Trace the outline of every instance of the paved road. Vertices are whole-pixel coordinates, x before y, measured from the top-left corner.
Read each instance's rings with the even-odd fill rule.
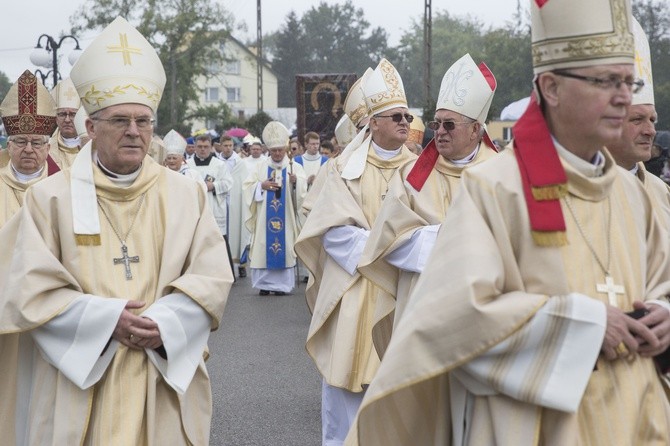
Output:
[[[305,303],[303,283],[291,296],[260,296],[250,287],[250,278],[244,278],[233,285],[219,330],[213,333],[209,342],[211,355],[208,365],[212,383],[214,409],[210,444],[218,446],[318,446],[321,440],[320,417],[320,377],[304,347],[310,316]]]

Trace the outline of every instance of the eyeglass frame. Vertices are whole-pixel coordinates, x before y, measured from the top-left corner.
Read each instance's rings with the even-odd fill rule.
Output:
[[[415,117],[408,113],[402,113],[398,112],[391,115],[373,115],[373,118],[390,118],[396,123],[401,123],[404,117],[408,124],[409,123],[413,122],[414,118]]]
[[[35,145],[33,140],[26,138],[24,142],[21,143],[12,137],[7,140],[14,144],[18,148],[22,150],[26,148],[29,143],[34,150],[41,150],[44,146],[48,145],[48,140],[45,136],[38,145]]]
[[[439,130],[441,126],[445,131],[449,132],[454,131],[457,125],[466,125],[473,124],[477,122],[476,120],[468,121],[458,121],[446,120],[442,121],[434,120],[436,121],[431,121],[426,124],[427,127],[434,131]]]
[[[555,70],[551,72],[558,76],[580,80],[588,82],[597,87],[604,90],[612,89],[619,90],[622,84],[625,84],[633,94],[639,93],[645,85],[644,80],[640,79],[628,80],[611,76],[608,78],[601,78],[593,76],[585,76],[562,70]]]
[[[70,120],[74,120],[75,116],[76,116],[76,112],[57,112],[56,115],[56,117],[61,119],[65,119],[69,118]]]
[[[123,117],[119,116],[119,117],[104,118],[94,117],[89,118],[94,121],[100,121],[109,122],[112,127],[119,130],[127,130],[130,126],[131,122],[135,122],[135,124],[138,129],[145,130],[153,127],[155,120],[154,118],[140,117],[141,118],[129,117]],[[140,125],[139,122],[144,122],[144,120],[149,122],[145,125]]]

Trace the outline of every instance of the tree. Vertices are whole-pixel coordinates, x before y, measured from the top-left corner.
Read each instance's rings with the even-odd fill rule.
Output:
[[[387,46],[388,33],[380,27],[370,29],[370,24],[364,18],[363,9],[356,8],[352,0],[348,0],[343,4],[329,5],[323,1],[310,9],[299,19],[294,11],[289,14],[279,32],[272,36],[273,45],[271,49],[273,68],[278,75],[279,91],[279,107],[295,106],[295,75],[301,73],[363,73],[367,67],[375,67],[382,57],[395,58],[395,51]]]
[[[138,29],[157,50],[166,72],[167,80],[163,97],[159,107],[157,132],[163,134],[173,128],[189,127],[188,119],[206,117],[211,110],[199,109],[189,112],[190,107],[196,102],[200,93],[197,82],[200,77],[209,77],[225,59],[221,43],[228,35],[233,23],[232,16],[213,0],[148,0],[141,2],[126,0],[87,0],[80,10],[71,17],[74,33],[83,29],[101,29],[120,15],[136,25]],[[206,115],[197,115],[198,111],[204,112]]]
[[[263,130],[268,123],[272,121],[272,118],[266,113],[262,111],[259,111],[248,119],[246,123],[246,128],[251,134],[256,136],[261,137]]]
[[[0,72],[0,98],[4,98],[7,94],[12,85],[12,83],[4,72]]]

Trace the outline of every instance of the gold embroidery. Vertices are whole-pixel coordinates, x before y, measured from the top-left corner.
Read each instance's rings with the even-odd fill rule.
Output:
[[[141,55],[142,53],[140,48],[132,47],[128,46],[128,39],[126,33],[119,33],[120,45],[116,46],[107,46],[108,52],[112,53],[117,52],[122,53],[124,65],[132,65],[130,57],[130,53]]]
[[[158,103],[160,96],[160,91],[151,92],[145,88],[133,84],[129,84],[124,86],[117,86],[110,90],[100,91],[93,84],[81,99],[88,104],[94,104],[98,106],[108,99],[112,99],[116,96],[127,94],[127,90],[134,89],[139,95],[147,97],[151,102]]]
[[[274,242],[270,247],[271,251],[276,255],[278,252],[282,251],[281,244],[277,238],[276,237]]]

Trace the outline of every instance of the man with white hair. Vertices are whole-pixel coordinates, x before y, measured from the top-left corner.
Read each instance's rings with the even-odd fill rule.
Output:
[[[212,409],[211,391],[205,361],[209,333],[218,326],[232,281],[232,272],[225,264],[213,271],[225,247],[201,188],[185,177],[160,166],[147,156],[156,112],[166,79],[160,59],[150,43],[124,19],[118,17],[92,41],[71,71],[71,77],[89,117],[86,123],[91,140],[78,154],[71,168],[29,187],[22,210],[0,230],[0,243],[4,248],[0,260],[0,333],[20,333],[21,346],[16,361],[18,395],[15,401],[0,400],[11,407],[1,412],[12,419],[15,430],[3,431],[3,441],[18,445],[53,444],[176,445],[208,444]]]
[[[377,371],[380,359],[372,344],[372,328],[378,321],[378,313],[393,300],[392,296],[362,276],[357,269],[363,248],[392,181],[398,181],[397,170],[417,157],[405,146],[411,120],[401,76],[388,60],[383,59],[361,86],[370,122],[363,127],[344,153],[326,164],[329,169],[322,193],[317,197],[296,244],[296,251],[313,276],[307,286],[307,300],[312,316],[306,347],[322,376],[322,442],[325,446],[342,444],[365,390]]]
[[[271,291],[276,295],[281,296],[291,292],[295,285],[295,276],[296,256],[293,246],[300,230],[300,223],[297,217],[297,212],[307,191],[306,175],[301,165],[291,161],[286,154],[289,143],[289,133],[285,126],[276,121],[271,121],[263,130],[263,141],[268,147],[270,156],[263,162],[258,163],[250,172],[243,184],[244,202],[249,211],[246,225],[252,236],[251,245],[249,254],[252,286],[259,290],[259,295],[269,295]]]
[[[411,444],[450,445],[667,445],[670,438],[670,407],[661,375],[665,368],[654,359],[670,346],[670,284],[669,239],[640,181],[618,167],[605,147],[619,139],[632,97],[644,85],[635,77],[631,6],[627,1],[544,0],[530,2],[535,95],[515,126],[513,147],[463,173],[459,190],[440,229],[433,252],[396,327],[378,373],[370,386],[348,440],[349,444],[393,446]]]
[[[375,327],[375,331],[388,334],[393,321],[398,320],[407,304],[407,300],[427,262],[434,245],[437,232],[459,187],[463,171],[493,157],[496,153],[485,129],[485,123],[494,95],[497,84],[494,75],[484,63],[476,64],[470,55],[466,54],[456,61],[443,76],[433,121],[428,123],[435,135],[416,161],[407,164],[399,170],[401,180],[392,184],[370,235],[359,265],[359,271],[377,285],[396,297],[396,305],[385,310],[390,313]],[[381,357],[385,348],[381,341],[389,336],[375,336],[376,346]],[[463,73],[468,73],[460,81],[456,81]]]

